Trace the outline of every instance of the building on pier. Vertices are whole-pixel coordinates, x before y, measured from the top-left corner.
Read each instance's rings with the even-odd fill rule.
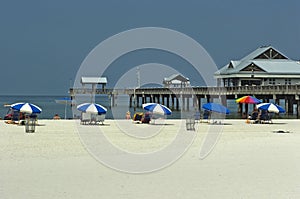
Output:
[[[235,86],[257,86],[280,85],[293,85],[300,84],[300,62],[292,60],[278,50],[271,46],[262,46],[252,52],[246,56],[239,60],[231,61],[215,73],[215,77],[217,80],[217,85],[220,86],[230,87]]]
[[[245,95],[254,95],[265,102],[274,102],[285,107],[286,114],[292,114],[296,113],[297,118],[300,118],[300,63],[290,59],[285,55],[271,46],[264,46],[257,49],[248,55],[241,59],[236,61],[231,61],[226,65],[215,73],[215,77],[219,83],[217,87],[196,86],[194,87],[189,86],[189,79],[177,74],[164,79],[164,87],[151,88],[119,89],[114,88],[108,89],[101,89],[85,88],[89,85],[82,85],[82,88],[70,88],[70,94],[74,100],[75,95],[92,95],[103,94],[108,95],[111,101],[111,107],[116,106],[115,101],[118,95],[129,95],[129,107],[140,107],[143,103],[152,102],[164,104],[174,110],[182,110],[188,112],[194,110],[201,110],[202,103],[211,102],[220,102],[226,106],[228,100],[234,100]],[[237,111],[241,114],[248,111],[248,104],[238,104]]]
[[[189,78],[187,78],[180,74],[175,74],[168,77],[164,78],[163,83],[164,87],[167,88],[183,88],[190,87],[190,83]]]
[[[81,77],[81,83],[83,88],[86,88],[87,85],[91,85],[92,89],[96,89],[97,87],[97,85],[102,85],[102,90],[104,90],[107,83],[107,78],[105,77]]]

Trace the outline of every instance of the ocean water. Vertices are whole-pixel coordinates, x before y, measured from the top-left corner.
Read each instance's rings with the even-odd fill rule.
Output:
[[[7,104],[11,104],[19,102],[27,102],[32,103],[42,108],[42,113],[38,115],[38,118],[43,119],[52,119],[55,114],[58,114],[61,118],[65,118],[65,109],[66,111],[66,118],[69,119],[80,116],[80,112],[76,110],[76,106],[67,105],[61,104],[56,103],[55,100],[62,98],[67,96],[0,96],[0,117],[4,118],[10,108],[3,105]],[[111,106],[111,99],[106,95],[97,95],[95,98],[95,102],[105,106],[108,110],[105,118],[112,119],[125,119],[125,113],[130,110],[132,117],[135,112],[144,112],[143,108],[137,108],[129,107],[129,97],[126,95],[120,95],[117,97],[115,102],[116,106]],[[179,111],[173,110],[172,115],[166,117],[168,118],[173,119],[187,118],[196,112],[192,106],[192,101],[189,102],[190,106],[188,111]],[[235,102],[235,100],[227,100],[227,106],[231,113],[226,118],[240,118],[240,116],[237,112],[238,106]],[[281,114],[275,116],[278,118],[295,118],[295,115],[288,115]],[[79,97],[76,101],[78,105],[83,102],[88,102],[86,97],[80,101]],[[253,105],[249,105],[249,112],[253,111]],[[201,104],[206,103],[206,99],[202,99]],[[281,101],[279,105],[284,106],[284,101]],[[218,99],[213,102],[219,103]]]
[[[0,117],[3,118],[7,113],[9,109],[9,107],[4,107],[5,104],[11,104],[19,102],[27,102],[32,103],[42,108],[42,113],[38,115],[38,118],[45,119],[53,118],[54,114],[59,114],[60,117],[64,118],[65,109],[65,105],[63,104],[59,104],[55,102],[55,99],[66,97],[67,96],[0,96]],[[66,106],[67,113],[66,117],[69,118],[73,117],[72,116],[71,106]]]

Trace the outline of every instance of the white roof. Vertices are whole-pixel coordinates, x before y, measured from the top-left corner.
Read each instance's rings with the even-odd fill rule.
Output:
[[[81,77],[81,83],[84,84],[107,84],[107,78],[105,77]]]
[[[189,81],[189,78],[187,78],[180,74],[174,74],[169,77],[164,78],[164,80],[165,82],[174,80],[178,80],[182,82],[185,81]]]
[[[276,49],[270,46],[266,47],[261,47],[257,49],[248,55],[242,58],[241,60],[233,61],[223,67],[215,73],[215,77],[221,77],[235,76],[245,74],[249,74],[253,72],[246,68],[253,64],[257,68],[254,72],[255,74],[260,73],[265,73],[266,75],[270,75],[274,74],[279,75],[300,75],[300,62],[289,59],[284,55]],[[266,50],[270,50],[271,49],[281,56],[282,59],[272,59],[274,58],[266,59],[261,59],[256,57],[265,54]]]

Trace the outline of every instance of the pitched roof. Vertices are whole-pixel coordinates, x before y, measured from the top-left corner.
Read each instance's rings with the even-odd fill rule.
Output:
[[[265,53],[275,52],[279,54],[280,56],[281,54],[282,59],[290,59],[278,50],[271,46],[262,46],[258,48],[252,52],[241,59],[241,61],[253,59],[260,59],[259,57]],[[265,58],[262,59],[272,59],[272,57],[266,57],[268,56],[267,54]]]
[[[275,74],[300,74],[300,62],[298,62],[291,60],[269,60],[263,61],[265,60],[258,60],[260,61],[256,61],[252,62],[254,63],[260,67],[268,73]]]
[[[215,75],[225,75],[250,72],[253,70],[256,72],[263,72],[273,74],[300,74],[300,62],[294,61],[290,59],[279,51],[271,46],[264,46],[255,50],[248,55],[237,61],[231,61],[215,73]],[[252,70],[249,69],[252,67]]]
[[[166,82],[174,80],[179,80],[184,82],[185,81],[189,81],[189,78],[187,78],[180,74],[174,74],[168,77],[164,78],[165,83]]]

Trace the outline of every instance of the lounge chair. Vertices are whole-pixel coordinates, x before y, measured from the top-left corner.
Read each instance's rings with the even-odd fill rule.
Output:
[[[273,123],[272,120],[272,119],[271,115],[267,112],[264,111],[264,113],[263,111],[259,119],[260,121],[260,123]]]
[[[91,114],[90,113],[86,113],[82,112],[81,115],[81,124],[90,124],[92,119]]]
[[[142,119],[144,114],[142,113],[141,113],[137,112],[139,113],[135,113],[133,117],[133,122],[140,123],[141,123]]]
[[[105,114],[100,114],[102,115],[96,115],[95,120],[96,125],[97,123],[101,123],[103,126],[105,118]]]

